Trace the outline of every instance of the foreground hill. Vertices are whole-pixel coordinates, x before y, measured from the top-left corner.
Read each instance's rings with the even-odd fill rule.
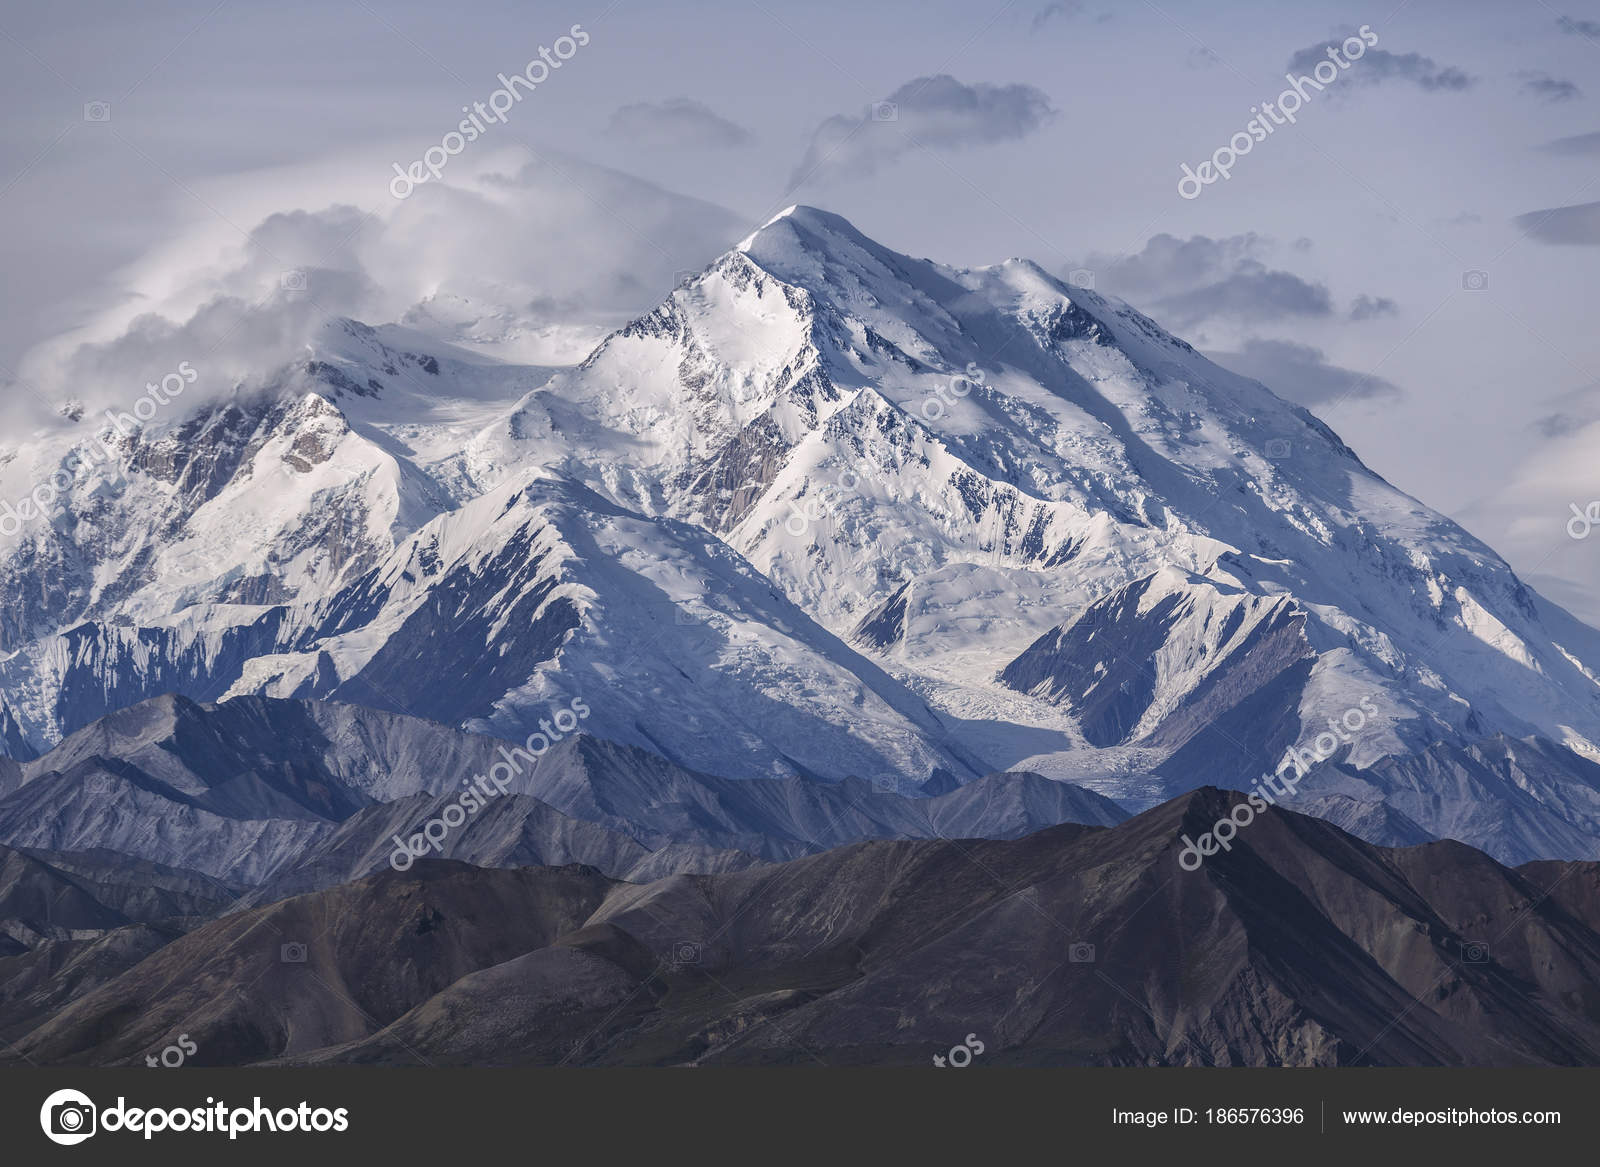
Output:
[[[199,1044],[198,1061],[233,1064],[926,1064],[971,1032],[985,1044],[982,1064],[1205,1065],[1575,1065],[1600,1059],[1600,865],[1545,862],[1514,870],[1454,841],[1391,849],[1363,843],[1324,821],[1270,808],[1192,872],[1179,858],[1241,799],[1204,787],[1113,827],[1059,826],[1014,840],[869,841],[780,864],[631,885],[582,867],[487,870],[441,860],[222,917],[142,956],[130,944],[125,971],[65,994],[45,984],[7,1002],[0,1019],[21,1055],[39,1063],[130,1064],[181,1027]],[[29,968],[25,957],[0,960],[0,988]]]

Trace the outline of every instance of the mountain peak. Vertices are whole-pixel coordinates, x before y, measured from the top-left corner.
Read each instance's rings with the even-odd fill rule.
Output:
[[[844,235],[862,239],[866,239],[851,222],[840,215],[805,204],[793,204],[776,213],[737,246],[739,250],[746,250],[766,233],[775,229],[780,232],[786,229],[799,233]]]
[[[786,282],[808,283],[825,277],[829,267],[843,266],[855,269],[893,267],[894,254],[864,234],[842,216],[810,206],[796,204],[780,212],[739,243],[737,250],[761,267]]]

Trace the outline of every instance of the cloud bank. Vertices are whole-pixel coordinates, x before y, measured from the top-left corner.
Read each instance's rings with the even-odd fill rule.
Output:
[[[428,183],[407,200],[370,210],[351,205],[285,210],[262,217],[243,240],[204,256],[185,239],[147,265],[132,296],[90,327],[55,338],[26,354],[20,374],[38,394],[17,391],[0,408],[26,408],[34,419],[71,399],[93,408],[128,400],[186,360],[202,374],[185,403],[262,381],[299,356],[330,317],[347,316],[370,324],[401,323],[450,342],[477,347],[490,356],[532,363],[566,363],[580,358],[604,332],[654,305],[671,290],[676,272],[702,266],[734,243],[748,226],[731,213],[621,173],[550,154],[528,162],[525,152],[513,152],[515,164],[488,170],[469,181]]]

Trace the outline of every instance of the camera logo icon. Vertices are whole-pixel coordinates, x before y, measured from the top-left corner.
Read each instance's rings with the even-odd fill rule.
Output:
[[[672,952],[673,963],[678,966],[697,965],[701,962],[702,947],[698,942],[680,941],[674,944]]]
[[[307,963],[307,946],[302,942],[287,942],[280,947],[280,963]]]
[[[1086,942],[1075,942],[1069,946],[1068,954],[1069,962],[1074,963],[1094,963],[1096,959],[1096,948],[1094,944]]]
[[[1466,963],[1487,963],[1490,959],[1489,949],[1488,945],[1482,942],[1463,942],[1461,946],[1462,950],[1462,960]]]
[[[308,284],[306,272],[301,269],[293,269],[282,272],[280,276],[280,287],[287,292],[302,292],[307,290]]]
[[[111,121],[111,107],[109,103],[101,101],[92,101],[85,104],[83,108],[83,121],[90,123],[105,123]]]
[[[1095,286],[1095,271],[1090,269],[1072,269],[1067,276],[1069,285],[1086,289],[1093,290]]]
[[[1470,270],[1463,272],[1462,285],[1464,290],[1473,291],[1487,290],[1489,283],[1489,277],[1487,272],[1480,270]]]
[[[94,1135],[97,1129],[97,1107],[84,1093],[70,1089],[62,1089],[50,1094],[41,1107],[40,1120],[43,1131],[52,1142],[62,1145],[76,1145]]]
[[[1292,443],[1284,439],[1270,439],[1265,444],[1265,456],[1270,460],[1284,460],[1290,458],[1292,454]]]
[[[871,104],[871,119],[876,122],[893,122],[898,120],[899,114],[898,106],[895,102],[883,101]]]

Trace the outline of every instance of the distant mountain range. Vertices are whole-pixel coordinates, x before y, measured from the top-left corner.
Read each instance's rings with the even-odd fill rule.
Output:
[[[1600,1061],[1600,864],[1544,862],[1512,870],[1457,842],[1388,850],[1360,842],[1324,821],[1270,808],[1196,872],[1180,865],[1182,846],[1243,803],[1239,795],[1204,787],[1114,827],[1059,826],[1015,840],[867,841],[781,864],[629,884],[582,865],[496,870],[436,859],[191,926],[137,922],[0,958],[0,1032],[17,1064],[136,1064],[184,1031],[198,1044],[194,1064],[554,1065],[925,1064],[974,1033],[989,1065],[1572,1065]],[[0,903],[55,886],[47,863],[5,852]],[[81,872],[80,914],[113,918],[116,892]]]
[[[256,890],[255,897],[330,886],[386,868],[398,847],[457,800],[465,783],[486,775],[519,747],[411,718],[340,704],[249,697],[209,707],[166,696],[105,717],[17,771],[0,802],[0,837],[7,845],[53,852],[113,851]],[[642,750],[575,733],[557,743],[469,812],[425,854],[490,866],[586,863],[616,878],[652,878],[678,871],[712,872],[813,853],[846,842],[875,838],[1014,837],[1066,821],[1109,826],[1128,817],[1116,803],[1085,789],[1026,773],[996,773],[936,795],[911,796],[853,780],[830,785],[807,778],[735,781],[689,771]]]
[[[327,319],[304,357],[112,433],[105,455],[63,475],[101,426],[90,416],[0,446],[0,499],[71,479],[53,512],[0,542],[0,1035],[33,1060],[120,1063],[179,1022],[208,1033],[214,1061],[747,1062],[921,1060],[950,1024],[994,1033],[993,1060],[1137,1064],[1592,1062],[1595,873],[1600,853],[1600,634],[1528,588],[1491,548],[1373,473],[1313,414],[1214,364],[1126,304],[1062,282],[1025,259],[967,271],[890,252],[829,212],[790,207],[569,368],[507,365],[415,329]],[[1185,874],[1168,852],[1231,805],[1219,789],[1273,794],[1248,843]],[[278,933],[306,959],[262,964]],[[1461,963],[1451,951],[1486,941],[1490,955]]]

